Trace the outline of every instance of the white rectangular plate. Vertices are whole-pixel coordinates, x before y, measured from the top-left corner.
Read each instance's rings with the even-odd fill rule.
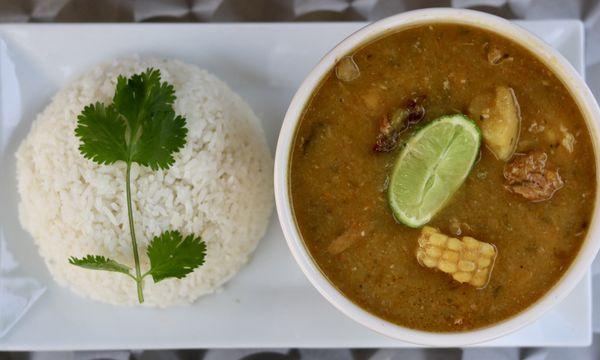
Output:
[[[309,283],[300,271],[289,252],[275,215],[269,229],[249,265],[219,293],[202,299],[191,306],[164,310],[115,307],[80,298],[52,281],[29,235],[22,230],[17,219],[14,151],[26,134],[35,115],[46,106],[55,92],[75,76],[97,62],[134,53],[177,58],[207,69],[223,79],[247,100],[261,118],[273,153],[280,126],[289,102],[300,82],[321,57],[339,41],[365,24],[361,23],[300,23],[296,24],[244,24],[4,25],[0,26],[0,229],[6,237],[9,249],[20,263],[20,273],[40,279],[49,289],[6,337],[0,339],[0,350],[159,348],[241,347],[405,347],[410,345],[381,336],[348,319],[326,302]],[[518,332],[486,344],[490,346],[570,346],[590,344],[591,338],[591,312],[590,279],[588,275],[566,300],[537,322]],[[579,71],[583,69],[583,35],[581,23],[577,21],[519,22],[519,24],[543,38],[567,57]]]

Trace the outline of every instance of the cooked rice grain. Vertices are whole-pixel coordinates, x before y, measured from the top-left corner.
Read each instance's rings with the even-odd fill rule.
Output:
[[[143,271],[149,266],[145,250],[150,239],[168,229],[179,229],[183,234],[198,233],[207,243],[207,257],[204,265],[182,280],[168,279],[156,284],[148,277],[144,280],[145,305],[162,307],[191,303],[199,297],[213,292],[239,271],[253,251],[266,230],[272,209],[272,159],[258,120],[248,105],[219,79],[196,67],[173,60],[145,59],[134,57],[114,61],[95,67],[60,91],[35,121],[17,153],[18,188],[21,198],[19,208],[21,223],[32,235],[53,277],[79,294],[108,303],[133,305],[137,303],[135,283],[122,274],[82,269],[67,263],[68,256],[105,255],[132,266],[132,250],[128,224],[125,190],[125,164],[121,162],[110,166],[100,165],[84,158],[78,151],[79,141],[74,135],[77,116],[84,106],[97,101],[110,103],[114,94],[117,75],[130,76],[151,67],[160,69],[163,80],[174,85],[176,91],[175,112],[186,117],[189,130],[185,147],[175,155],[176,163],[167,171],[156,171],[134,165],[132,172],[132,187],[134,215]]]

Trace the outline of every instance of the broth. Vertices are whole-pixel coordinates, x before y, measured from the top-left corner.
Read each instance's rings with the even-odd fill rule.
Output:
[[[422,330],[439,332],[462,331],[483,327],[506,319],[525,309],[545,294],[569,267],[585,238],[593,210],[596,184],[595,157],[590,135],[578,106],[560,80],[529,51],[501,36],[481,29],[453,24],[433,24],[411,28],[379,38],[356,50],[351,56],[361,73],[350,81],[341,81],[332,69],[307,105],[297,130],[289,169],[292,204],[298,228],[311,255],[327,278],[349,299],[377,316],[400,325]],[[504,166],[485,145],[481,147],[481,155],[467,179],[445,207],[427,224],[449,235],[460,233],[495,245],[498,253],[489,282],[483,289],[456,282],[446,274],[421,266],[415,256],[420,230],[405,226],[395,220],[387,200],[387,189],[390,173],[400,150],[384,153],[373,152],[373,145],[378,136],[381,119],[416,96],[424,95],[425,123],[445,114],[466,113],[473,98],[498,86],[512,87],[520,105],[521,127],[517,153],[539,150],[547,154],[549,163],[558,170],[565,185],[548,200],[533,202],[505,189]],[[349,232],[354,234],[352,243],[346,248],[333,252],[330,243]],[[501,49],[500,59],[489,53]]]

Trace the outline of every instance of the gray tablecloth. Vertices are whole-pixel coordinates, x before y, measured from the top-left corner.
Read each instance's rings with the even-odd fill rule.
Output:
[[[439,6],[469,8],[487,12],[511,19],[541,19],[572,18],[584,20],[586,33],[586,68],[587,80],[596,97],[600,99],[600,0],[458,0],[446,1],[424,0],[137,0],[0,0],[0,22],[212,22],[271,21],[372,21],[401,12],[418,8]],[[76,352],[0,353],[0,359],[70,360],[111,359],[177,360],[200,359],[214,360],[237,359],[368,359],[373,360],[396,359],[428,359],[500,360],[525,359],[529,360],[564,359],[600,359],[600,262],[597,258],[593,271],[594,342],[590,347],[582,348],[431,349],[254,349],[163,351],[148,351]]]

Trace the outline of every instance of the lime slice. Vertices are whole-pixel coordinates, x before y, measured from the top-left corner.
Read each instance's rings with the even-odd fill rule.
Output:
[[[480,130],[474,122],[464,115],[447,115],[439,118],[429,123],[412,136],[399,154],[392,172],[388,193],[388,201],[397,220],[411,227],[419,227],[427,223],[443,207],[465,180],[472,168],[479,154],[481,139]]]

